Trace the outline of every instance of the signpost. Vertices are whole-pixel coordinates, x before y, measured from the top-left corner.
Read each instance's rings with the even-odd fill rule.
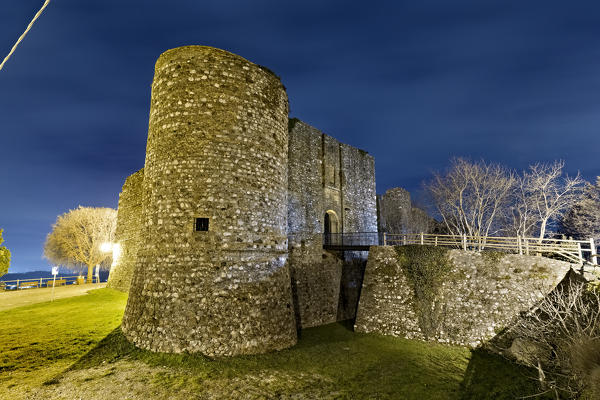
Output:
[[[58,273],[58,271],[59,267],[57,266],[53,267],[52,268],[53,281],[52,290],[52,297],[51,301],[55,300],[54,299],[54,290],[55,286],[56,276]]]

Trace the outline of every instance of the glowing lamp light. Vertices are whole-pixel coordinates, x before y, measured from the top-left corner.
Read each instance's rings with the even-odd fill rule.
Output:
[[[121,247],[119,243],[114,243],[112,246],[112,250],[113,254],[112,256],[114,261],[118,260],[119,257],[121,253]]]
[[[113,244],[109,242],[105,242],[100,245],[100,250],[103,252],[109,252],[112,250],[113,246]]]

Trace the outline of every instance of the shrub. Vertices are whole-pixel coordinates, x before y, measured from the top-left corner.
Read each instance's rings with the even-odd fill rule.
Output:
[[[516,322],[515,326],[511,329],[514,340],[509,352],[522,363],[536,369],[541,391],[553,393],[558,398],[565,395],[571,398],[578,398],[582,396],[592,396],[589,398],[600,398],[600,293],[598,289],[590,287],[581,277],[571,270],[563,282],[534,308]]]
[[[409,245],[411,246],[396,246],[395,249],[399,265],[407,277],[416,298],[413,305],[419,321],[419,325],[425,338],[435,337],[443,320],[443,306],[438,300],[438,295],[443,282],[450,273],[452,264],[447,255],[449,249],[431,246]]]

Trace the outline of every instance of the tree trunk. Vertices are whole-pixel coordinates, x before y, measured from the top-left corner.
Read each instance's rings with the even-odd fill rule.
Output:
[[[543,219],[540,227],[539,242],[540,243],[542,243],[545,233],[547,223],[547,219]]]
[[[88,265],[88,271],[87,276],[86,283],[92,283],[93,281],[93,273],[94,265]]]

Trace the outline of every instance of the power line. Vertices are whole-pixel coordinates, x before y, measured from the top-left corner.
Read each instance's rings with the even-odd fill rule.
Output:
[[[50,0],[45,0],[45,1],[41,8],[35,15],[27,27],[23,34],[19,37],[17,41],[9,53],[4,59],[0,65],[0,69],[1,71],[4,65],[12,55],[17,47],[24,38],[31,28],[36,20],[37,20],[47,6],[50,2]]]

